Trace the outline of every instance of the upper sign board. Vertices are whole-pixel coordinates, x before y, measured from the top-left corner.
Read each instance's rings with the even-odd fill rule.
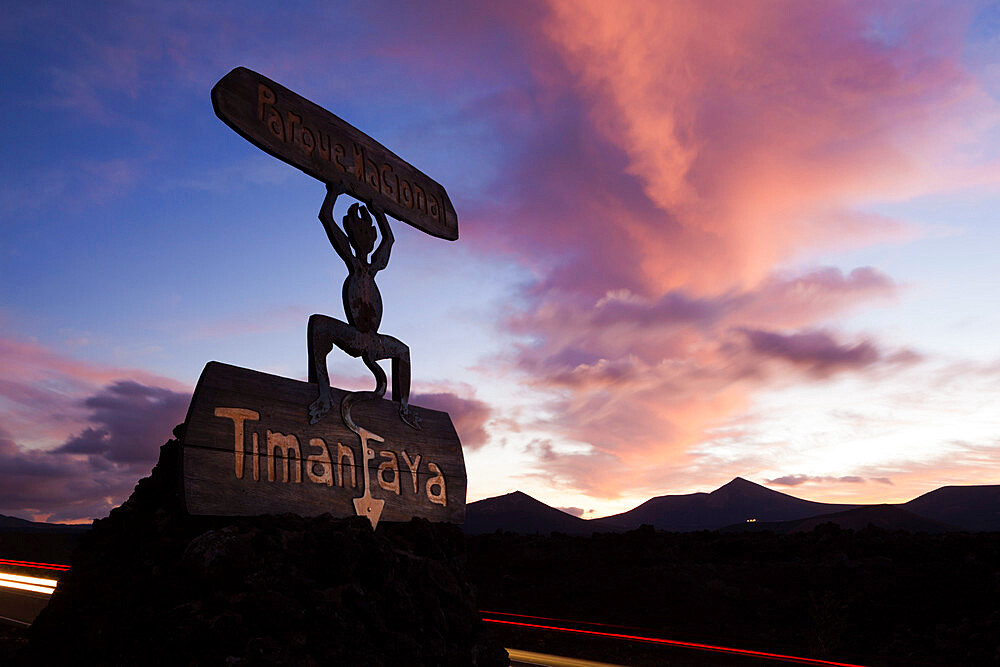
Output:
[[[431,235],[449,240],[458,239],[457,213],[443,187],[372,138],[323,108],[254,71],[239,66],[222,78],[212,89],[213,106],[219,118],[254,145],[325,183],[338,184],[350,195]]]

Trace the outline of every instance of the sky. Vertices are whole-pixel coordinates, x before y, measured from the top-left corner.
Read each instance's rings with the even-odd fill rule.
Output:
[[[712,490],[738,476],[799,497],[828,502],[902,502],[946,484],[1000,484],[1000,314],[995,261],[1000,238],[1000,5],[974,2],[623,2],[548,0],[504,2],[290,2],[281,3],[7,2],[0,18],[0,83],[5,111],[0,140],[0,513],[48,521],[80,521],[107,515],[149,471],[174,426],[182,421],[201,370],[211,359],[302,380],[306,379],[306,321],[313,312],[343,317],[339,291],[346,273],[317,220],[325,185],[255,148],[215,118],[209,94],[214,83],[237,65],[253,69],[339,115],[445,186],[458,212],[460,240],[442,241],[396,221],[392,262],[378,277],[386,311],[380,328],[410,345],[414,404],[449,411],[464,445],[471,501],[517,490],[588,519],[630,509],[652,496]],[[329,360],[333,385],[360,390],[372,382],[360,361],[334,352]]]

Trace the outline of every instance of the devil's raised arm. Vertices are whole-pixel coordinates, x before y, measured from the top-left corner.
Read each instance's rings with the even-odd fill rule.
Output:
[[[376,272],[386,268],[389,260],[392,246],[394,242],[394,238],[392,232],[385,215],[381,210],[372,208],[382,239],[378,247],[372,255],[371,266]]]
[[[351,267],[356,261],[350,249],[349,241],[346,235],[335,222],[333,216],[333,209],[335,201],[343,191],[340,185],[328,183],[326,196],[321,207],[319,218],[322,223],[330,241],[338,255]]]

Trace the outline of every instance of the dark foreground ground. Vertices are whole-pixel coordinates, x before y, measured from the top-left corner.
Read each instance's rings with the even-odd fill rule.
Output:
[[[828,524],[810,532],[788,535],[657,532],[650,529],[588,537],[494,534],[464,538],[456,534],[447,550],[469,571],[482,610],[588,621],[627,627],[574,626],[627,634],[651,636],[869,665],[1000,665],[1000,533],[911,534],[871,528],[859,531],[842,530]],[[239,579],[252,573],[258,588],[264,581],[253,565],[252,552],[277,539],[307,559],[323,559],[331,544],[302,544],[298,529],[299,518],[268,525],[248,525],[211,534],[225,539],[212,544],[222,568],[204,572],[196,556],[205,550],[190,547],[177,573],[163,581],[173,586],[194,580],[203,587],[221,578],[224,584],[216,612],[198,614],[198,620],[216,623],[232,620],[226,609],[235,602],[245,608],[248,599],[266,606],[245,613],[279,626],[297,613],[316,620],[336,617],[341,604],[362,615],[378,612],[365,606],[364,597],[350,600],[313,596],[319,615],[281,607],[282,597],[242,595],[227,569],[241,570]],[[629,665],[751,664],[745,660],[629,642],[490,624],[489,630],[502,645]],[[48,536],[4,542],[7,557],[66,563],[76,539]],[[428,596],[442,584],[426,580],[432,571],[395,572],[402,564],[387,546],[373,572],[390,573],[403,584],[392,595],[411,590],[416,582],[430,583]],[[24,656],[25,631],[0,624],[0,666]],[[413,544],[416,536],[428,540],[427,527],[385,525],[386,540]],[[230,539],[237,533],[249,536],[250,561],[230,560],[232,547],[244,544]],[[242,642],[248,626],[245,616],[229,635]],[[352,526],[346,533],[363,542],[371,531]],[[200,596],[174,590],[177,605]],[[91,617],[87,632],[98,632],[107,623]],[[408,562],[422,563],[414,546],[407,546]],[[149,589],[133,591],[137,599],[148,599]],[[294,660],[302,655],[294,652],[273,658]],[[50,622],[50,631],[60,632],[61,622]],[[205,640],[194,632],[184,642]],[[538,620],[538,624],[569,625],[561,622]],[[290,584],[282,579],[275,595]],[[412,621],[424,615],[415,609]],[[267,580],[269,592],[277,582]]]
[[[874,529],[850,531],[828,524],[807,533],[787,535],[768,534],[668,533],[645,528],[627,533],[574,537],[556,534],[549,537],[494,534],[467,538],[468,559],[482,609],[631,626],[645,630],[602,628],[607,631],[707,643],[869,665],[1000,665],[1000,533],[915,534]],[[506,645],[572,656],[583,641],[578,636],[505,629],[496,630]],[[622,642],[590,640],[588,658],[628,664],[659,664],[655,648]],[[700,664],[727,664],[702,654]]]

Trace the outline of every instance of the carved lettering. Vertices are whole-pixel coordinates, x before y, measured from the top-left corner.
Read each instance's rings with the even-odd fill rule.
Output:
[[[252,433],[252,477],[254,481],[259,481],[259,462],[260,458],[259,453],[259,438],[257,433]]]
[[[411,186],[409,182],[405,180],[400,180],[400,198],[399,200],[401,204],[409,208],[413,208],[413,195]]]
[[[442,210],[438,198],[434,194],[430,194],[429,199],[428,214],[437,219],[441,219],[440,215]]]
[[[380,451],[380,457],[387,459],[380,464],[376,476],[379,486],[386,491],[392,491],[398,495],[401,493],[398,460],[394,451]],[[385,479],[385,472],[393,472],[391,481]]]
[[[363,147],[356,143],[353,143],[353,151],[355,174],[355,178],[363,183],[366,182],[365,175],[365,156]]]
[[[331,140],[329,134],[324,135],[322,131],[317,130],[318,140],[317,146],[320,156],[327,161],[331,161]]]
[[[294,435],[286,435],[274,432],[268,429],[266,433],[267,437],[268,475],[268,481],[275,481],[275,459],[280,456],[284,456],[284,462],[281,481],[288,482],[290,477],[289,473],[290,469],[294,471],[293,481],[301,484],[301,453],[298,438]],[[294,454],[294,468],[291,467]]]
[[[333,485],[333,468],[326,442],[321,438],[311,438],[309,442],[310,447],[319,448],[320,454],[310,454],[306,463],[306,473],[309,480],[315,483],[326,483],[329,487]],[[318,466],[321,471],[320,473],[315,472]]]
[[[427,206],[426,195],[422,187],[421,186],[414,184],[415,199],[414,204],[415,208],[425,213]]]
[[[337,449],[336,472],[336,479],[338,486],[344,487],[344,478],[342,468],[342,462],[345,457],[348,459],[348,468],[350,472],[350,488],[354,488],[357,484],[356,477],[356,469],[354,453],[353,449],[338,442]]]
[[[301,131],[300,142],[307,154],[311,155],[315,147],[315,139],[311,130],[304,126]]]
[[[383,164],[380,170],[382,193],[390,197],[396,197],[396,189],[393,184],[394,181],[398,183],[398,181],[393,173],[391,165]]]
[[[417,472],[421,458],[420,454],[415,455],[415,460],[411,461],[406,451],[402,449],[402,457],[410,471],[413,487],[414,494],[418,494],[418,476]]]
[[[381,182],[378,165],[370,159],[366,159],[365,163],[366,165],[366,176],[369,184],[377,190],[381,191]]]
[[[446,492],[445,479],[439,467],[434,462],[428,462],[428,470],[436,475],[428,479],[426,486],[426,494],[429,501],[443,506],[447,506],[447,497]],[[440,491],[436,493],[431,490],[435,486],[439,487]]]
[[[265,108],[275,103],[276,101],[275,93],[268,87],[262,84],[258,84],[258,118],[261,122],[265,120]]]
[[[346,152],[344,146],[338,143],[334,145],[334,160],[344,173],[348,173],[348,165],[341,161],[341,158],[346,157]]]
[[[268,128],[275,136],[283,141],[286,141],[286,137],[284,125],[280,113],[272,107],[269,107]]]
[[[286,113],[288,124],[287,122],[285,141],[287,142],[298,143],[299,138],[296,132],[296,125],[301,126],[302,117],[290,111]]]
[[[217,417],[232,419],[234,424],[235,475],[237,479],[242,479],[244,474],[244,422],[247,420],[255,421],[260,419],[260,414],[256,411],[239,408],[234,408],[216,407],[213,414]],[[256,446],[253,451],[256,455]]]

